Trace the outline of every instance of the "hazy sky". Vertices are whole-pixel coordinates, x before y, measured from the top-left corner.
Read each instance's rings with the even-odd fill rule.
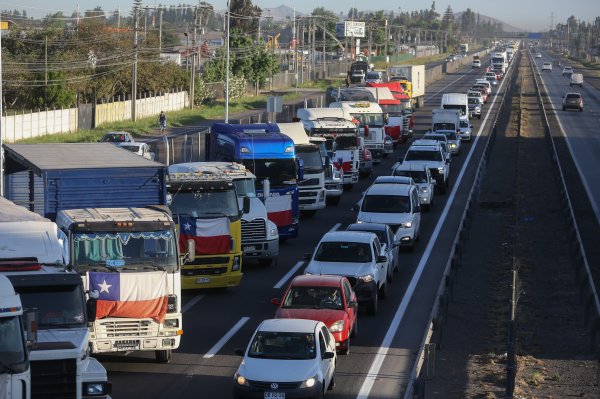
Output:
[[[493,17],[520,28],[528,30],[547,30],[550,25],[552,12],[554,14],[554,23],[563,22],[572,14],[578,19],[591,22],[600,14],[600,0],[480,0],[476,1],[464,0],[437,0],[436,9],[441,15],[450,4],[454,12],[463,11],[469,8],[475,12]],[[316,7],[323,6],[337,13],[342,11],[346,14],[350,8],[354,6],[360,10],[377,10],[410,11],[428,8],[432,5],[432,0],[379,0],[376,7],[370,6],[371,2],[351,0],[254,0],[252,3],[262,8],[270,8],[282,5],[287,5],[291,7],[295,4],[298,10],[304,13],[309,13]],[[13,2],[0,2],[0,8],[5,9],[25,9],[29,16],[41,16],[60,10],[69,16],[79,3],[80,10],[92,9],[100,4],[105,11],[115,10],[120,6],[121,10],[130,10],[133,1],[113,0],[56,0],[47,3],[36,0],[13,0]],[[161,1],[147,1],[143,4],[152,5],[156,4],[175,5],[184,3],[195,4],[197,0],[163,0]],[[205,0],[219,10],[226,8],[226,0]]]

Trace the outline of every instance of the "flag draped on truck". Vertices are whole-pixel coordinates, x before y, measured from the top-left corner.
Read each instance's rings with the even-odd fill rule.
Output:
[[[195,243],[195,250],[197,255],[210,255],[228,253],[230,249],[230,223],[229,218],[225,217],[205,219],[206,218],[179,217],[179,244],[182,251],[186,249],[186,241],[191,238]]]
[[[267,210],[268,214],[268,218],[279,227],[288,225],[292,224],[292,195],[282,195],[280,196],[273,196],[266,198],[265,203]]]
[[[89,290],[98,290],[96,318],[100,319],[107,317],[151,318],[158,322],[163,322],[167,311],[167,272],[156,272],[132,273],[117,273],[91,272],[87,273]]]

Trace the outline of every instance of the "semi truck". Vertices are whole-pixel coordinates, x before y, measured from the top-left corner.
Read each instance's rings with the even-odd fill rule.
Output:
[[[343,177],[343,171],[335,167],[331,160],[331,156],[327,148],[328,140],[324,137],[312,136],[308,138],[310,143],[318,146],[324,171],[324,178],[326,194],[326,203],[329,204],[336,205],[340,200],[343,193],[344,186]]]
[[[399,140],[403,143],[413,136],[412,135],[414,122],[412,102],[410,97],[405,93],[400,82],[398,81],[391,81],[393,82],[375,83],[367,83],[367,87],[387,87],[390,91],[394,99],[399,100],[401,105],[402,125],[400,132],[401,136]],[[382,106],[383,111],[388,113],[391,120],[394,115],[393,115],[396,111],[395,107],[386,108]]]
[[[350,83],[362,83],[365,81],[367,72],[369,71],[369,66],[368,62],[364,61],[354,61],[350,66],[348,73]]]
[[[257,196],[263,199],[268,213],[268,218],[278,226],[279,241],[297,237],[299,225],[299,195],[298,180],[303,180],[303,169],[300,161],[296,159],[293,140],[281,133],[277,124],[238,124],[216,123],[212,125],[207,144],[207,160],[212,161],[241,163],[257,177]]]
[[[80,399],[86,397],[110,398],[111,386],[104,368],[95,358],[89,356],[89,333],[85,294],[81,277],[64,263],[64,245],[59,238],[56,224],[0,196],[0,268],[0,272],[9,279],[15,291],[21,298],[23,309],[37,309],[37,340],[30,353],[31,385],[31,399],[73,398]]]
[[[469,50],[469,44],[467,43],[461,43],[459,46],[459,53],[466,55],[468,54]]]
[[[491,53],[491,65],[493,70],[498,70],[502,72],[503,73],[505,73],[508,66],[507,59],[507,55],[506,51],[496,51]]]
[[[411,99],[413,107],[417,107],[420,108],[424,106],[425,86],[425,65],[397,65],[389,68],[389,76],[392,76],[392,80],[400,83],[404,90],[404,91]]]
[[[20,297],[15,291],[9,279],[0,273],[0,352],[2,356],[0,364],[0,399],[31,399],[31,381],[29,355],[29,349],[35,344],[36,322],[35,316],[31,319],[35,323],[27,323]]]
[[[182,272],[182,289],[233,287],[239,285],[242,278],[242,253],[241,212],[233,180],[221,169],[209,163],[172,164],[168,168],[168,180],[169,206],[178,229],[180,246],[189,238],[195,240],[195,257]]]
[[[298,182],[299,190],[299,207],[302,217],[308,217],[313,216],[317,210],[325,208],[326,204],[325,172],[321,156],[320,146],[311,143],[302,123],[298,122],[291,123],[278,123],[278,127],[282,133],[291,138],[294,144],[296,155],[303,163],[304,175],[302,180]]]
[[[29,209],[56,221],[59,227],[58,233],[65,244],[63,260],[69,268],[76,270],[89,294],[98,291],[99,298],[87,297],[91,304],[99,303],[101,307],[94,318],[90,315],[91,348],[93,352],[154,351],[157,361],[166,362],[170,360],[172,350],[178,348],[182,331],[181,308],[181,265],[184,259],[179,254],[176,231],[171,215],[166,207],[166,167],[108,143],[87,143],[81,144],[6,145],[6,157],[7,195],[9,199],[29,205]],[[130,307],[107,307],[107,303],[120,302],[109,290],[98,285],[116,278],[129,291],[132,299],[156,302],[153,313],[140,313]],[[194,248],[186,241],[181,244],[186,250],[188,260],[192,258]]]

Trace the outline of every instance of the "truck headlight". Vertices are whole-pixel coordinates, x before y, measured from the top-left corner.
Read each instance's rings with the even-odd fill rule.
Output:
[[[441,173],[445,172],[444,171],[444,169],[445,168],[442,167],[438,168],[438,171]]]
[[[179,320],[177,319],[165,319],[163,326],[166,328],[178,328],[179,326]]]
[[[451,148],[455,148],[458,146],[454,143],[451,143],[450,146]]]
[[[412,221],[409,221],[404,223],[401,225],[405,228],[411,228],[412,226]]]
[[[329,330],[331,333],[344,331],[343,330],[344,328],[344,321],[342,320],[341,320],[334,322],[329,328]]]
[[[278,232],[277,228],[272,228],[271,230],[270,228],[269,235],[273,237],[278,236]]]
[[[83,394],[86,396],[104,396],[110,394],[112,389],[112,386],[110,382],[105,381],[103,382],[91,382],[83,383]]]
[[[239,270],[241,266],[240,261],[240,256],[235,256],[233,260],[232,269],[234,272]]]
[[[421,193],[425,193],[424,194],[428,193],[428,191],[427,187],[423,187],[420,189]]]
[[[372,281],[373,281],[374,277],[372,274],[366,274],[368,275],[359,276],[358,279],[359,281],[364,283],[368,283]]]

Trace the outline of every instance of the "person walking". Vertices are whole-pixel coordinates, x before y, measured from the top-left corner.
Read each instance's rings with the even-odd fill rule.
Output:
[[[165,111],[161,111],[158,118],[159,126],[161,134],[164,134],[164,132],[166,128],[167,119],[166,118],[166,114],[163,112]]]

